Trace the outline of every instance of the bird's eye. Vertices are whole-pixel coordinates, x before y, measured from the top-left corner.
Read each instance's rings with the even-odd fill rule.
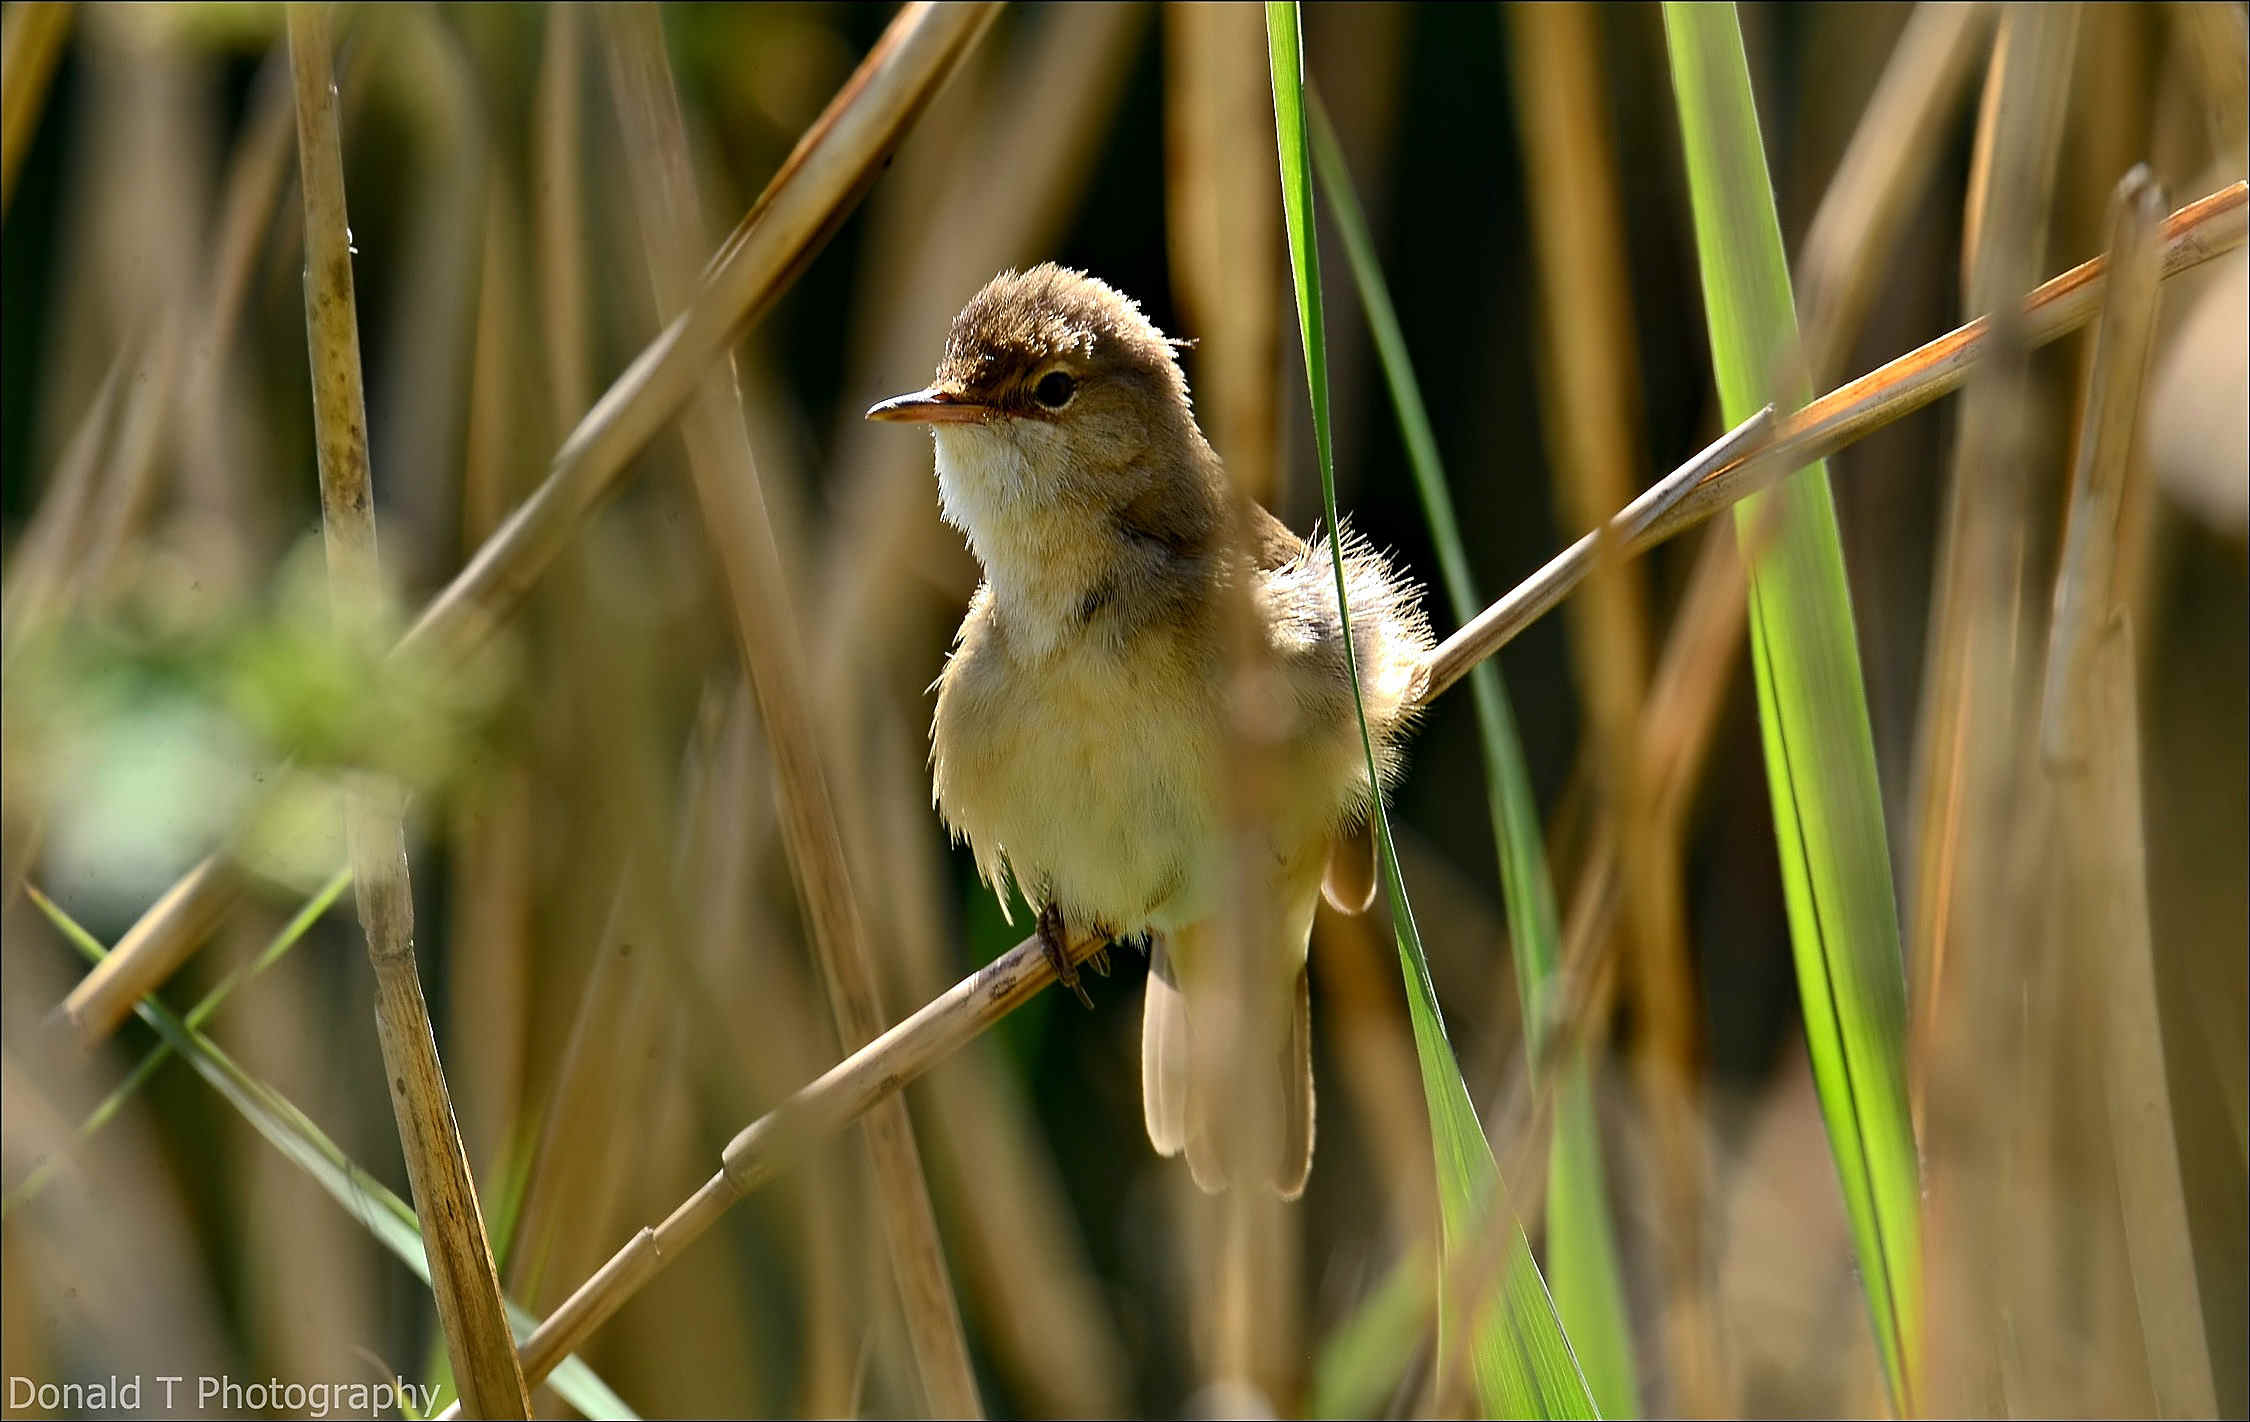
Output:
[[[1076,383],[1072,376],[1060,369],[1048,373],[1039,380],[1033,391],[1034,397],[1044,406],[1052,410],[1058,410],[1069,404],[1075,393]]]

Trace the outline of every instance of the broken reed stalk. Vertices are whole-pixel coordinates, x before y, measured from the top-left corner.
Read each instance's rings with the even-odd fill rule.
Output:
[[[525,1375],[534,1382],[575,1349],[680,1250],[704,1232],[731,1204],[775,1176],[808,1147],[843,1128],[878,1101],[890,1097],[1048,986],[1055,971],[1030,937],[825,1073],[736,1135],[722,1151],[722,1169],[660,1224],[640,1231],[527,1338],[522,1353]],[[1598,540],[1614,538],[1635,554],[1705,519],[1814,459],[1822,458],[1958,388],[1986,349],[1988,322],[1979,319],[1879,368],[1777,422],[1764,410],[1677,469],[1602,528],[1581,539],[1436,649],[1422,702],[1432,699],[1553,606],[1593,567]],[[2238,182],[2174,213],[2163,225],[2163,275],[2167,278],[2243,245],[2250,185]],[[2089,321],[2101,299],[2106,259],[2098,257],[2038,287],[2023,303],[2030,342],[2043,346]],[[1083,961],[1103,945],[1086,939],[1069,945],[1072,961]]]
[[[393,785],[370,776],[349,788],[344,809],[355,894],[376,981],[375,1006],[382,1056],[448,1354],[466,1410],[477,1416],[529,1418],[529,1404],[480,1210],[435,1047],[413,948],[411,892],[401,822],[402,797]],[[317,4],[291,4],[287,18],[305,212],[307,333],[330,596],[337,635],[372,649],[370,612],[379,605],[380,587],[354,288],[338,121],[325,10]]]
[[[850,1052],[877,1038],[886,1025],[868,938],[846,862],[842,834],[820,754],[796,618],[749,440],[732,358],[713,363],[680,419],[692,481],[712,552],[721,570],[735,631],[769,745],[782,837],[842,1044]],[[658,313],[690,309],[703,220],[688,142],[655,11],[612,5],[605,10],[613,94],[621,121]],[[981,1416],[983,1411],[914,1133],[903,1101],[894,1096],[873,1108],[864,1122],[881,1218],[917,1369],[933,1416]]]
[[[880,172],[885,158],[997,11],[997,5],[916,3],[905,6],[779,170],[709,266],[693,302],[633,361],[578,424],[555,456],[545,480],[426,609],[392,654],[464,657],[502,623],[565,544],[579,522],[654,435],[688,402],[706,369],[794,279]],[[69,994],[62,1012],[82,1049],[96,1047],[193,952],[232,898],[239,882],[218,854],[192,869],[143,915],[102,965]]]
[[[2041,818],[2059,831],[2058,887],[2073,973],[2093,989],[2112,1155],[2127,1257],[2156,1410],[2167,1417],[2216,1415],[2218,1408],[2166,1067],[2145,866],[2129,575],[2149,490],[2131,471],[2159,309],[2158,240],[2164,195],[2146,167],[2136,167],[2120,182],[2112,202],[2110,256],[2114,271],[2095,332],[2063,554],[2056,581],[2041,719],[2041,762],[2051,813]]]

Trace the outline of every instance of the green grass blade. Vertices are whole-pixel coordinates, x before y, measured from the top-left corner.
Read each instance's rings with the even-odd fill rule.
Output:
[[[1904,975],[1884,821],[1856,635],[1828,476],[1823,463],[1736,508],[1738,529],[1767,528],[1750,573],[1751,643],[1773,813],[1811,1060],[1894,1405],[1911,1413],[1921,1332],[1918,1169],[1905,1089]],[[1736,15],[1732,6],[1667,3],[1663,11],[1685,146],[1713,363],[1725,418],[1739,421],[1767,401],[1770,388],[1797,338],[1794,303]],[[1808,398],[1801,374],[1790,387],[1770,390],[1777,409],[1794,410]]]
[[[315,894],[256,957],[236,967],[191,1008],[182,1020],[188,1028],[200,1028],[238,986],[261,974],[292,949],[333,904],[350,881],[349,870],[340,870]],[[173,1053],[170,1043],[161,1039],[85,1118],[74,1133],[74,1142],[83,1143],[103,1128]],[[0,1203],[0,1220],[37,1196],[69,1157],[64,1151],[41,1160]]]
[[[383,1184],[347,1157],[321,1129],[275,1089],[246,1071],[205,1035],[151,997],[144,997],[136,1007],[137,1014],[264,1138],[317,1183],[348,1213],[427,1284],[427,1261],[414,1210]],[[630,1419],[636,1414],[583,1362],[572,1356],[546,1380],[560,1396],[588,1417]],[[78,952],[98,963],[109,951],[35,887],[26,886],[25,892]],[[519,1339],[529,1335],[537,1320],[510,1302],[510,1322]]]
[[[1418,1245],[1397,1260],[1373,1291],[1322,1342],[1314,1362],[1311,1395],[1305,1411],[1308,1417],[1346,1419],[1391,1415],[1388,1405],[1426,1333],[1434,1304],[1435,1278],[1427,1250]]]
[[[1563,1325],[1604,1417],[1640,1415],[1638,1379],[1612,1231],[1588,1066],[1582,1057],[1562,1064],[1557,1084],[1547,1206],[1546,1269]],[[1535,1073],[1542,1061],[1561,944],[1560,918],[1525,756],[1497,660],[1485,660],[1469,673],[1486,769],[1487,792],[1517,973],[1528,1057]],[[1343,245],[1382,365],[1456,623],[1472,619],[1485,605],[1474,586],[1429,417],[1361,208],[1326,113],[1315,97],[1310,106],[1313,166]]]
[[[1448,1255],[1479,1237],[1484,1216],[1503,1196],[1498,1171],[1447,1038],[1400,871],[1380,796],[1371,815],[1387,887],[1432,1131],[1440,1201],[1441,1253]],[[1284,207],[1331,553],[1345,629],[1346,661],[1352,658],[1335,499],[1322,310],[1299,22],[1294,3],[1269,3],[1266,12]],[[1469,1322],[1474,1340],[1471,1354],[1480,1400],[1487,1412],[1510,1416],[1578,1417],[1599,1415],[1519,1226],[1507,1220],[1511,1232],[1499,1298],[1489,1312]],[[1362,707],[1358,708],[1362,739],[1371,777],[1376,765]]]

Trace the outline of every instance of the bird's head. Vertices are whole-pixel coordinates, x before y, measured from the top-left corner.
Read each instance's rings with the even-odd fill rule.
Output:
[[[1048,263],[995,277],[955,317],[931,385],[871,407],[869,420],[924,423],[933,431],[944,512],[983,551],[993,521],[1018,513],[1084,508],[1090,513],[1130,503],[1164,480],[1201,477],[1212,456],[1195,422],[1177,348],[1127,296],[1085,274]]]

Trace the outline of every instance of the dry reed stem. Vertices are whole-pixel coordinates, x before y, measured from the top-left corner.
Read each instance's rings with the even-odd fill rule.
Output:
[[[67,3],[48,3],[44,0],[29,0],[9,6],[0,22],[0,213],[5,211],[44,104],[45,97],[71,21],[73,6]]]
[[[2040,1246],[2062,1222],[2039,1217],[2049,1202],[2014,1178],[2016,1166],[2049,1157],[2042,1092],[2021,1100],[2012,1064],[2040,1059],[2049,1015],[2023,1005],[2030,937],[2013,919],[2022,790],[2028,684],[2023,634],[2031,607],[2023,575],[2032,540],[2032,484],[2038,448],[2031,341],[2010,296],[2045,261],[2079,16],[2076,7],[2018,7],[2003,13],[1982,96],[1964,222],[1965,314],[1991,317],[1991,353],[1963,395],[1941,517],[1913,771],[1914,871],[1909,889],[1910,1093],[1916,1136],[1923,1150],[1932,1275],[1928,1283],[1928,1377],[1940,1410],[1994,1411],[2043,1369],[2027,1360],[2037,1329],[2018,1329],[2009,1317],[2041,1292],[2027,1286]]]
[[[1003,1059],[972,1051],[926,1077],[919,1106],[933,1163],[933,1178],[966,1308],[996,1364],[1011,1377],[1029,1413],[1059,1416],[1117,1415],[1126,1409],[1126,1362],[1117,1345],[1121,1325],[1080,1233],[1053,1141],[1041,1130],[1028,1082]],[[930,834],[927,716],[881,706],[869,708],[871,747],[831,763],[858,782],[838,784],[839,806],[863,809],[851,842],[853,863],[887,865],[886,892],[868,902],[881,962],[896,969],[891,990],[916,1003],[940,994],[955,977],[949,866],[943,840]],[[799,1070],[768,1099],[779,1099],[809,1075]]]
[[[1092,4],[1024,14],[1005,53],[990,48],[924,118],[872,205],[849,327],[846,388],[885,395],[903,368],[925,370],[958,303],[998,267],[1032,260],[1052,244],[1099,165],[1095,160],[1152,15],[1141,5]],[[899,639],[920,623],[912,609],[932,585],[966,591],[974,566],[956,537],[936,535],[926,449],[859,419],[853,405],[837,426],[828,465],[841,479],[838,516],[803,546],[816,549],[807,636],[823,653],[811,673],[852,863],[881,864],[896,856],[870,846],[873,820],[928,826],[925,677],[905,678]],[[1120,1385],[1113,1321],[1070,1230],[1055,1164],[1026,1116],[1020,1086],[998,1061],[973,1060],[930,1082],[928,1147],[967,1308],[980,1316],[997,1363],[1020,1379],[1037,1411],[1096,1414],[1116,1411]],[[930,900],[915,875],[866,903],[869,931],[886,943],[891,989],[918,1003],[941,991],[955,971]],[[869,741],[902,746],[898,757],[867,755]],[[767,469],[769,495],[788,486]],[[895,569],[890,577],[867,578],[871,565]]]
[[[447,953],[448,990],[453,1000],[479,1003],[478,1013],[452,1015],[446,1054],[472,1167],[493,1180],[508,1158],[512,1132],[523,1106],[534,969],[532,954],[535,878],[533,784],[525,756],[514,753],[500,758],[452,804],[446,842],[454,851],[448,943],[475,945],[474,951]],[[464,555],[489,536],[515,495],[522,467],[517,436],[532,419],[525,387],[527,304],[520,265],[525,234],[505,180],[492,185],[483,217],[483,259],[473,334],[459,519]]]
[[[723,689],[707,693],[707,743],[689,780],[694,828],[682,851],[684,891],[701,907],[686,956],[700,1016],[694,1040],[714,1047],[701,1062],[718,1100],[777,1101],[837,1059],[837,1047],[802,947],[792,905],[751,893],[751,879],[765,861],[774,813],[769,760],[759,744],[749,688],[738,671]],[[826,1416],[854,1411],[855,1369],[865,1327],[871,1270],[852,1267],[846,1256],[865,1234],[860,1170],[846,1168],[784,1181],[774,1227],[788,1243],[794,1276],[801,1280],[799,1382],[790,1407],[802,1415]]]
[[[1025,940],[832,1068],[738,1134],[722,1154],[723,1170],[656,1228],[645,1228],[570,1296],[524,1344],[525,1375],[536,1383],[738,1198],[765,1183],[802,1152],[917,1078],[1055,981],[1034,936]],[[1640,552],[1749,494],[1958,388],[1986,348],[1981,318],[1823,397],[1776,426],[1763,411],[1686,463],[1595,533],[1586,536],[1441,646],[1422,699],[1427,702],[1555,604],[1586,571],[1597,536],[1619,537],[1630,552]],[[2241,182],[2175,212],[2164,222],[2163,275],[2168,278],[2241,245],[2250,192]],[[2087,322],[2100,296],[2106,259],[2096,258],[2044,284],[2023,302],[2029,340],[2042,345]],[[1659,672],[1657,687],[1678,685],[1683,707],[1709,706],[1722,686],[1711,645],[1698,635],[1687,673]],[[1690,775],[1697,763],[1693,740],[1657,726],[1648,752],[1665,775]],[[1103,944],[1090,938],[1070,945],[1073,961],[1082,961]],[[1708,633],[1719,613],[1706,609],[1694,625]],[[1665,503],[1681,484],[1693,487],[1692,497]],[[1441,659],[1452,674],[1441,681],[1434,668]],[[1710,711],[1682,716],[1693,725]]]
[[[533,185],[539,246],[537,268],[543,311],[550,325],[550,337],[544,344],[550,402],[557,432],[565,439],[585,415],[593,396],[591,321],[585,268],[587,240],[581,165],[582,16],[576,6],[550,6],[545,15],[539,82],[535,100],[536,174]]]
[[[2071,972],[2098,986],[2104,1081],[2116,1180],[2142,1343],[2159,1411],[2166,1417],[2214,1416],[2218,1410],[2170,1094],[2148,908],[2128,580],[2118,575],[2134,559],[2118,544],[2144,523],[2125,514],[2128,503],[2147,500],[2146,480],[2131,477],[2159,306],[2159,231],[2164,195],[2146,168],[2136,168],[2120,182],[2113,201],[2110,281],[2093,344],[2062,564],[2057,577],[2041,721],[2041,752],[2060,841],[2060,871]]]
[[[1953,119],[1992,23],[1989,8],[1980,4],[1924,3],[1917,5],[1898,40],[1804,237],[1794,279],[1803,309],[1803,361],[1814,389],[1826,385],[1844,361],[1888,264],[1868,260],[1869,254],[1892,251],[1901,227],[1944,152],[1943,133]]]
[[[210,573],[220,586],[234,592],[244,586],[272,519],[251,495],[257,486],[245,471],[253,466],[237,413],[244,406],[244,365],[233,349],[234,339],[285,184],[293,176],[294,115],[286,51],[277,44],[252,82],[249,108],[220,192],[208,257],[212,275],[208,300],[193,309],[194,329],[182,391],[172,413],[183,425],[181,486],[187,508],[182,517],[195,523]],[[352,91],[352,75],[346,74],[342,87]]]
[[[1421,701],[1425,703],[1445,691],[1573,590],[1613,547],[1633,554],[1661,540],[1653,531],[1663,518],[1726,469],[1739,467],[1774,445],[1775,411],[1769,405],[1750,416],[1665,477],[1445,639],[1431,654]]]
[[[26,633],[48,619],[49,607],[71,582],[86,543],[102,476],[103,458],[118,416],[121,394],[137,364],[137,342],[129,342],[115,357],[60,453],[38,509],[19,540],[6,569],[4,601],[0,601],[1,665],[10,664],[27,641]]]
[[[1054,972],[1035,938],[1030,937],[844,1060],[737,1135],[722,1152],[722,1169],[656,1228],[642,1230],[538,1327],[522,1347],[526,1378],[541,1379],[681,1249],[704,1232],[737,1199],[768,1182],[790,1163],[967,1043],[1054,981]],[[1083,938],[1068,945],[1072,961],[1082,963],[1105,944],[1097,938]]]
[[[347,795],[347,827],[358,906],[375,975],[378,1034],[440,1320],[466,1412],[481,1416],[529,1417],[529,1407],[477,1199],[453,1115],[422,994],[412,942],[412,904],[397,794],[388,787],[365,781]],[[307,320],[324,534],[338,635],[364,641],[366,609],[379,592],[379,574],[340,139],[325,12],[318,4],[295,4],[287,15],[305,209]]]
[[[1197,336],[1197,404],[1211,442],[1236,486],[1256,501],[1273,506],[1278,484],[1277,447],[1283,246],[1281,209],[1276,203],[1240,201],[1270,180],[1278,164],[1263,57],[1266,44],[1262,16],[1254,6],[1167,5],[1162,16],[1165,66],[1166,240],[1182,323]]]
[[[171,411],[205,427],[204,451],[216,448],[207,428],[222,400],[224,352],[245,301],[259,235],[269,226],[294,143],[292,99],[285,55],[277,54],[257,87],[248,132],[230,167],[218,236],[218,273],[210,306],[198,312],[198,351],[210,374],[200,378],[191,365],[188,387]],[[201,861],[141,916],[113,951],[74,985],[57,1014],[83,1049],[98,1045],[209,935],[242,890],[243,876],[223,852]],[[54,597],[95,570],[90,504],[95,496],[105,408],[120,371],[133,371],[138,356],[121,353],[79,436],[75,436],[46,499],[9,580],[11,625],[19,630],[38,621]],[[126,406],[146,406],[170,394],[159,381],[135,380]],[[116,442],[125,442],[124,426],[140,426],[144,445],[155,424],[154,415],[118,412]],[[104,541],[115,547],[126,525],[114,511]],[[12,870],[7,881],[11,888],[21,877]]]
[[[133,1011],[140,999],[156,990],[206,938],[244,890],[245,874],[225,852],[202,859],[145,911],[108,955],[79,979],[57,1011],[83,1051],[90,1052],[106,1040]]]
[[[887,1023],[821,755],[787,581],[762,496],[731,360],[713,366],[681,418],[689,466],[713,556],[721,568],[735,631],[769,744],[785,849],[827,987],[841,1045],[849,1052],[876,1038]],[[683,310],[694,298],[693,271],[703,221],[685,131],[654,10],[612,7],[606,12],[613,89],[623,128],[658,311]],[[865,1123],[890,1259],[927,1404],[938,1417],[983,1414],[917,1145],[904,1102],[894,1099],[877,1108]]]
[[[985,53],[974,85],[962,84],[920,125],[873,210],[863,265],[872,275],[855,297],[846,388],[888,394],[900,369],[924,369],[960,301],[998,267],[1030,261],[1052,243],[1098,166],[1094,161],[1151,16],[1143,6],[1105,4],[1055,8],[1023,19],[1006,54]],[[865,744],[892,731],[870,701],[919,696],[922,679],[875,682],[903,665],[896,653],[915,598],[933,582],[966,591],[974,565],[932,515],[927,450],[861,421],[853,409],[837,430],[830,466],[845,476],[839,513],[821,537],[808,636],[825,651],[812,673],[849,844],[864,852],[867,831],[848,816],[870,794],[927,824],[928,782],[922,754],[899,757],[898,779],[866,761]],[[934,1083],[926,1107],[969,1128],[929,1138],[935,1170],[959,1180],[947,1203],[970,1306],[984,1313],[995,1352],[1052,1411],[1103,1412],[1120,1385],[1104,1299],[1070,1264],[1082,1251],[1025,1220],[1065,1221],[1054,1167],[1021,1115],[1020,1092],[998,1063],[982,1062]],[[871,931],[892,938],[916,1002],[935,994],[952,975],[922,910],[894,893],[868,905]],[[902,701],[897,719],[927,721],[927,709]],[[903,575],[869,579],[869,566],[905,567]],[[884,862],[863,852],[853,862]]]
[[[1648,812],[1651,784],[1636,745],[1649,661],[1646,575],[1611,542],[1572,607],[1571,661],[1588,710],[1593,807],[1622,866],[1625,915],[1617,931],[1636,1023],[1631,1073],[1662,1160],[1659,1294],[1674,1408],[1700,1416],[1721,1412],[1712,1365],[1718,1354],[1705,1286],[1704,1183],[1694,1089],[1700,1016],[1689,959],[1680,849]],[[1542,421],[1559,508],[1573,529],[1595,527],[1632,497],[1631,473],[1646,466],[1635,435],[1641,406],[1622,210],[1609,128],[1598,19],[1588,5],[1511,6],[1507,18],[1539,281],[1542,340],[1546,350]]]
[[[1539,1211],[1547,1183],[1538,1154],[1546,1144],[1560,1065],[1586,1049],[1590,1036],[1611,1014],[1619,970],[1616,955],[1607,951],[1616,915],[1628,892],[1623,849],[1614,823],[1598,824],[1570,903],[1541,1061],[1514,1076],[1505,1100],[1485,1114],[1489,1120],[1519,1123],[1500,1177],[1508,1188],[1490,1207],[1484,1226],[1455,1257],[1441,1282],[1449,1315],[1461,1318],[1492,1293],[1519,1221]],[[1700,775],[1744,635],[1748,584],[1743,574],[1776,531],[1778,507],[1769,505],[1746,531],[1719,527],[1707,534],[1635,728],[1635,752],[1648,778],[1647,814],[1662,839],[1677,840],[1678,824]],[[1469,1333],[1462,1331],[1453,1358],[1438,1360],[1432,1379],[1442,1398],[1467,1399]],[[1719,1378],[1701,1380],[1714,1407],[1722,1405]],[[1692,1169],[1702,1170],[1700,1142],[1690,1139]]]
[[[633,362],[575,428],[556,455],[546,480],[430,605],[392,654],[466,656],[504,619],[566,543],[579,521],[647,442],[687,402],[707,365],[791,282],[879,171],[884,157],[991,18],[991,5],[908,5],[811,129],[716,257],[694,303]],[[197,866],[150,909],[104,962],[100,984],[74,991],[64,1011],[88,1048],[107,1038],[141,995],[153,990],[195,949],[225,901],[212,892],[232,879],[213,859]]]
[[[2024,535],[2029,341],[2005,298],[2041,263],[2053,199],[2076,11],[2056,16],[2019,8],[2003,16],[1982,98],[1964,227],[1963,259],[1967,314],[1993,320],[1994,356],[1965,401],[1943,519],[1916,764],[1919,844],[1913,953],[1921,1038],[1927,1038],[1942,991],[1956,895],[1965,874],[1954,855],[1994,844],[2008,793],[2004,740],[2014,722],[2014,548]],[[1915,1116],[1923,1116],[1923,1083],[1917,1081]]]
[[[624,467],[690,401],[710,365],[799,273],[880,171],[883,160],[960,57],[991,20],[995,6],[922,4],[903,9],[712,260],[693,300],[626,369],[577,426],[556,455],[547,479],[427,608],[400,646],[403,654],[434,646],[464,652],[482,640],[517,603]]]
[[[1743,540],[1730,525],[1707,533],[1680,607],[1660,656],[1647,704],[1638,713],[1636,753],[1650,778],[1650,813],[1663,837],[1676,837],[1679,819],[1698,780],[1742,641],[1747,587],[1742,571],[1771,534],[1774,516],[1769,511]],[[1559,1066],[1586,1048],[1590,1035],[1610,1017],[1617,987],[1616,956],[1606,951],[1623,891],[1613,824],[1598,825],[1570,900],[1541,1059],[1532,1070],[1513,1073],[1500,1099],[1481,1115],[1490,1122],[1504,1122],[1511,1145],[1500,1179],[1510,1183],[1488,1218],[1494,1225],[1537,1214],[1548,1186],[1538,1155],[1544,1148]],[[1441,1285],[1456,1316],[1489,1288],[1510,1239],[1505,1228],[1488,1228],[1468,1241]],[[1452,1415],[1470,1401],[1465,1356],[1439,1361],[1428,1380],[1433,1397],[1444,1400],[1420,1410]],[[1418,1326],[1425,1329],[1435,1320],[1437,1296],[1431,1295]],[[1743,558],[1738,541],[1751,543],[1752,558]]]
[[[2159,263],[2163,189],[2146,167],[2136,167],[2121,180],[2113,198],[2108,258],[2113,268],[2093,333],[2086,394],[2061,563],[2056,581],[2043,698],[2041,751],[2049,767],[2078,766],[2092,752],[2094,739],[2115,737],[2117,729],[2085,718],[2095,699],[2087,686],[2093,643],[2106,635],[2112,614],[2125,610],[2130,585],[2120,580],[2119,571],[2134,561],[2119,545],[2138,523],[2127,514],[2128,499],[2147,496],[2146,479],[2133,479],[2139,417],[2153,351],[2160,292]]]

